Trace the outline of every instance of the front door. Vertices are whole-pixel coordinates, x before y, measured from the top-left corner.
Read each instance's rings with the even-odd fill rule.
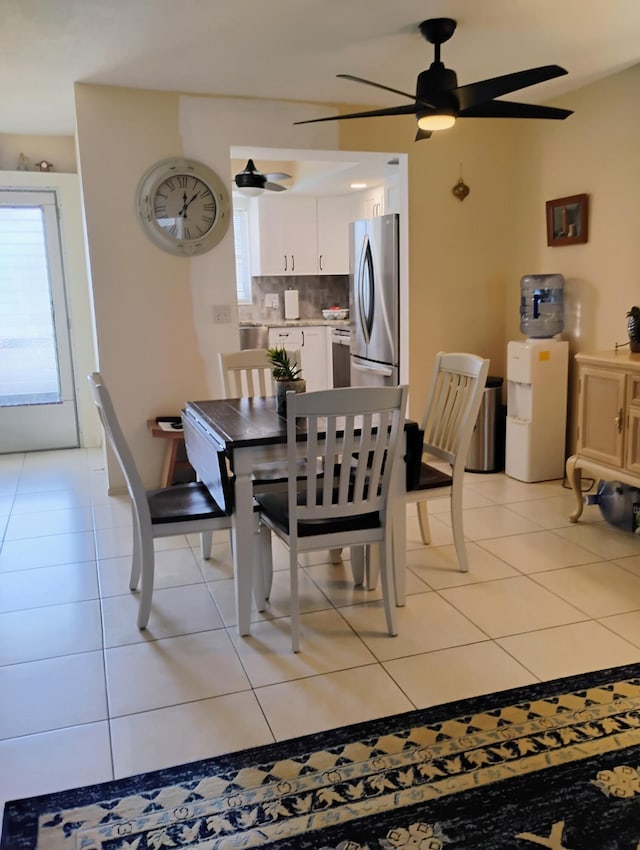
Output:
[[[1,190],[0,195],[0,453],[74,447],[79,445],[77,418],[57,204],[55,191]]]

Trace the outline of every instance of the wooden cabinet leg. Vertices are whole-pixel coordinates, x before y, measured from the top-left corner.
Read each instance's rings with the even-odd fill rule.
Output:
[[[584,502],[581,486],[582,473],[581,469],[577,464],[578,457],[574,455],[568,458],[566,465],[566,476],[572,488],[576,502],[576,508],[569,516],[569,520],[574,523],[577,522],[583,512]]]
[[[172,485],[174,480],[176,463],[178,451],[181,441],[173,439],[167,440],[167,444],[161,477],[160,487],[168,487]]]

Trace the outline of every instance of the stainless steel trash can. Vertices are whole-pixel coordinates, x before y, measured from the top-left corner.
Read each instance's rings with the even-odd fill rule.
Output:
[[[473,433],[465,467],[465,471],[486,473],[498,471],[503,468],[504,461],[501,435],[504,433],[504,411],[501,401],[503,378],[495,376],[488,376],[486,382],[478,417]]]

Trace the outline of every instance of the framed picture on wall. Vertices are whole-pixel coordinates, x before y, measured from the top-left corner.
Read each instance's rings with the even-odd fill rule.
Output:
[[[567,197],[546,201],[547,245],[552,246],[559,246],[583,243],[588,242],[588,194],[581,194]]]

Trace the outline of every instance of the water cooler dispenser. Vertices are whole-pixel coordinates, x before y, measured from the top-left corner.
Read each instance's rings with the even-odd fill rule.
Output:
[[[521,331],[530,338],[523,341],[509,341],[507,352],[507,406],[505,472],[511,477],[528,483],[556,479],[564,477],[567,404],[568,360],[569,342],[553,337],[563,331],[563,275],[529,275],[521,279]]]

